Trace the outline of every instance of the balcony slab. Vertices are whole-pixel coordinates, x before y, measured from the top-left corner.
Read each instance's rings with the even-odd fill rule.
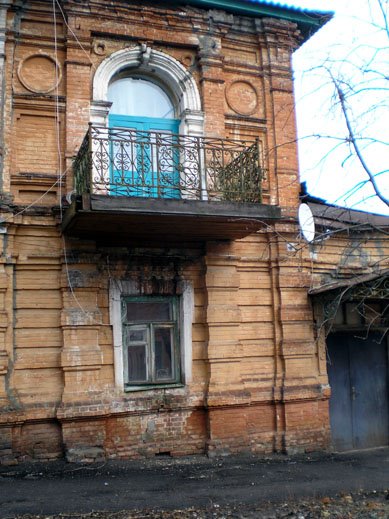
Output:
[[[99,195],[82,195],[72,202],[65,212],[62,224],[62,231],[67,235],[85,239],[90,239],[102,244],[127,244],[129,240],[145,243],[162,242],[202,242],[218,240],[233,240],[242,238],[281,218],[280,207],[262,204],[220,201],[209,201],[143,198]]]

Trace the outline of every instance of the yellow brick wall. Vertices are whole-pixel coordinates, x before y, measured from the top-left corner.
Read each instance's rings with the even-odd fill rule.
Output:
[[[289,444],[303,448],[324,447],[328,441],[327,395],[321,390],[327,379],[320,363],[320,345],[315,341],[311,306],[307,296],[312,266],[306,253],[290,253],[285,244],[296,239],[295,217],[299,192],[290,55],[300,40],[294,24],[264,21],[261,29],[249,19],[243,23],[215,22],[210,33],[209,12],[183,7],[178,9],[160,8],[141,2],[117,2],[111,10],[97,3],[68,3],[66,28],[59,13],[54,28],[50,2],[26,2],[18,12],[9,10],[5,78],[5,154],[3,174],[4,191],[14,205],[2,210],[8,222],[3,240],[4,261],[0,266],[0,368],[0,449],[7,464],[27,458],[51,459],[66,450],[70,460],[107,457],[150,456],[163,451],[174,455],[204,452],[232,452],[244,449],[259,452],[287,449]],[[113,52],[142,43],[168,54],[185,66],[197,82],[205,115],[205,134],[211,136],[261,140],[267,177],[264,183],[264,203],[278,205],[293,223],[278,225],[232,243],[211,242],[199,251],[179,250],[188,261],[173,260],[183,280],[190,281],[194,290],[195,308],[192,329],[192,381],[179,391],[155,390],[130,394],[115,387],[112,329],[110,325],[108,288],[111,278],[124,279],[135,268],[124,252],[100,247],[96,243],[60,236],[61,196],[73,188],[71,164],[86,132],[90,116],[93,77],[99,64]],[[329,246],[322,268],[328,270],[339,257]],[[55,61],[61,77],[55,75]]]

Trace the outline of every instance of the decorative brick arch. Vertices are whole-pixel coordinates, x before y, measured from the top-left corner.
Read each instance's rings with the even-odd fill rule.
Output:
[[[178,109],[178,116],[181,120],[180,133],[186,135],[203,135],[204,115],[201,109],[201,98],[195,80],[185,67],[174,58],[162,52],[153,49],[143,44],[135,47],[123,49],[116,52],[107,57],[100,65],[96,71],[93,81],[93,100],[91,106],[91,119],[92,123],[107,125],[107,117],[110,105],[107,99],[108,86],[112,78],[123,70],[150,77],[154,77],[167,87],[173,96],[173,100]]]

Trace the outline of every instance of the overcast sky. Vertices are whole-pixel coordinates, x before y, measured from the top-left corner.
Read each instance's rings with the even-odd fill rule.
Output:
[[[346,145],[339,146],[339,139],[308,138],[309,135],[327,135],[338,138],[347,134],[345,125],[334,102],[333,89],[321,64],[327,62],[335,73],[341,72],[346,77],[351,77],[357,86],[361,78],[355,65],[374,57],[373,68],[389,77],[389,53],[376,55],[376,49],[388,45],[388,36],[371,24],[371,16],[375,16],[374,6],[375,0],[303,0],[290,1],[285,0],[281,4],[313,9],[335,11],[334,19],[321,29],[295,53],[294,59],[295,81],[301,179],[307,181],[309,192],[330,202],[354,208],[389,214],[389,208],[372,196],[372,191],[368,185],[364,187],[360,184],[366,178],[359,163],[349,159],[349,151]],[[361,135],[370,137],[375,140],[364,144],[365,157],[370,168],[377,172],[381,190],[389,198],[389,174],[382,171],[389,162],[389,144],[376,141],[385,140],[388,129],[389,111],[386,106],[373,113],[367,109],[372,104],[379,104],[382,85],[377,84],[377,75],[373,73],[370,84],[378,87],[366,94],[353,97],[352,111]]]

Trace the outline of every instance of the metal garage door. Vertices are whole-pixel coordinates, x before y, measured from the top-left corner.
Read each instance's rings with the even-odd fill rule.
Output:
[[[328,356],[328,372],[332,393],[330,401],[330,415],[333,446],[337,450],[359,449],[387,445],[389,441],[388,355],[387,342],[379,333],[370,333],[367,339],[359,338],[350,333],[334,333],[327,338]]]

